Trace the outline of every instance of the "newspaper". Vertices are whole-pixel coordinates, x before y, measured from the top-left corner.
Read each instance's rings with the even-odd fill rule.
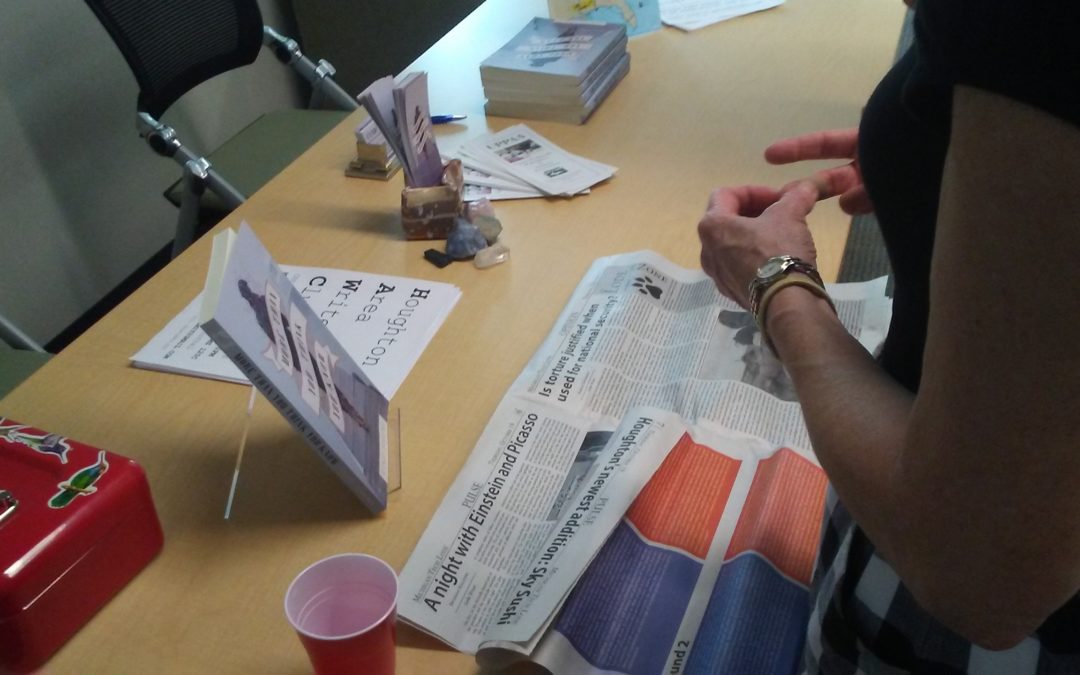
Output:
[[[647,484],[581,576],[536,648],[523,645],[492,650],[486,643],[476,657],[480,663],[506,664],[527,657],[556,673],[622,672],[627,673],[791,673],[799,660],[809,609],[809,589],[819,536],[827,480],[810,454],[736,433],[686,427],[653,479]]]
[[[485,197],[490,200],[532,198],[545,196],[544,194],[527,183],[511,177],[499,176],[479,168],[475,163],[469,162],[463,157],[462,162],[464,186],[463,191],[463,201],[474,201]]]
[[[532,191],[528,191],[479,185],[468,183],[464,183],[462,193],[463,201],[470,202],[486,199],[490,201],[521,199],[527,199],[541,197],[544,195]]]
[[[444,157],[443,162],[456,157],[462,162],[464,183],[464,201],[473,201],[484,197],[491,200],[545,197],[554,194],[537,185],[534,167],[541,160],[546,163],[546,172],[559,176],[563,175],[564,167],[554,165],[558,162],[583,168],[599,181],[605,180],[615,175],[619,171],[616,167],[570,153],[544,139],[524,125],[515,125],[513,137],[525,139],[516,144],[516,148],[500,155],[487,152],[484,148],[505,138],[506,132],[486,135],[472,140]],[[537,158],[518,164],[517,153],[531,154],[537,152]],[[573,194],[578,195],[590,194],[591,187],[585,187]],[[561,189],[548,182],[547,190]],[[542,142],[544,150],[539,151]]]
[[[547,338],[505,395],[402,572],[399,611],[402,618],[490,666],[528,657],[558,672],[680,672],[689,659],[730,659],[744,652],[697,645],[698,628],[718,611],[730,618],[731,604],[712,605],[711,593],[725,584],[724,568],[761,577],[757,564],[733,564],[739,523],[802,523],[803,536],[779,540],[803,543],[799,551],[774,550],[745,534],[741,551],[780,573],[781,582],[755,583],[760,591],[792,599],[779,608],[806,602],[807,564],[812,566],[825,480],[816,464],[798,403],[786,373],[762,341],[751,315],[718,294],[707,275],[679,267],[650,251],[601,258],[590,267]],[[869,283],[830,286],[842,322],[867,348],[875,351],[883,340],[891,311],[883,278]],[[692,574],[665,575],[670,565],[694,568]],[[589,527],[569,525],[570,514],[581,512]],[[806,497],[791,501],[793,486],[808,489]],[[604,484],[590,493],[596,477],[607,472]],[[619,472],[608,469],[621,448]],[[649,564],[619,564],[627,555]],[[706,479],[696,490],[686,483]],[[752,490],[759,479],[767,488]]]
[[[529,184],[508,174],[500,174],[492,169],[482,169],[476,160],[466,154],[460,154],[458,158],[462,161],[464,182],[463,195],[464,201],[473,201],[483,198],[491,200],[501,200],[545,197],[546,195]],[[599,167],[614,172],[615,168],[597,163]],[[578,160],[587,163],[592,161],[575,155]],[[587,194],[592,190],[588,188],[577,194]]]

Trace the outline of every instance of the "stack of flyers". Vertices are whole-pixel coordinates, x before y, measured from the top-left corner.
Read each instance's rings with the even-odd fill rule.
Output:
[[[465,199],[469,201],[484,198],[491,200],[554,196],[570,197],[588,193],[591,187],[614,176],[618,168],[567,152],[525,125],[519,124],[494,134],[489,134],[470,140],[459,149],[457,155],[464,165]]]
[[[728,19],[776,7],[783,4],[783,0],[662,0],[660,9],[662,22],[685,31],[692,31]]]

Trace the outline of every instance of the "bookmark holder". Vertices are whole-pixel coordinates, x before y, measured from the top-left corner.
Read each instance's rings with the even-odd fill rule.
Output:
[[[464,215],[463,186],[463,172],[460,160],[454,159],[444,165],[441,185],[426,187],[404,187],[401,196],[401,206],[402,226],[407,240],[426,240],[447,239],[456,219]]]

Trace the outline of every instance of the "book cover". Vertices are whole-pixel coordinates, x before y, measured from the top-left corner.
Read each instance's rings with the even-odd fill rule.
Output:
[[[200,316],[200,325],[219,347],[273,404],[362,503],[373,512],[385,510],[387,498],[387,452],[386,423],[388,401],[350,357],[281,270],[247,224],[243,223],[238,233],[230,229],[215,236]]]
[[[426,187],[439,185],[442,180],[443,166],[431,124],[428,96],[427,76],[425,72],[415,72],[407,75],[402,82],[394,87],[393,92],[397,124],[401,139],[405,162],[412,169],[409,187]]]
[[[395,86],[393,77],[386,76],[376,80],[356,97],[358,102],[363,106],[389,146],[400,160],[406,175],[406,180],[411,180],[413,167],[409,163],[403,147],[404,141],[398,130],[398,123],[396,117],[394,90]]]
[[[538,17],[533,19],[512,39],[481,63],[480,72],[484,87],[501,82],[559,81],[576,85],[586,78],[612,49],[619,43],[625,44],[626,30],[624,25],[586,22],[559,21]]]

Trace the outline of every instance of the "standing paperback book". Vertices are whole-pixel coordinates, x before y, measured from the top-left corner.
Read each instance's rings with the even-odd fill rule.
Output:
[[[432,128],[428,97],[427,73],[415,72],[405,76],[401,83],[393,88],[397,126],[402,139],[401,145],[410,165],[414,167],[415,186],[434,186],[441,182],[443,166]]]
[[[378,79],[357,96],[357,100],[366,110],[402,163],[405,172],[406,184],[410,187],[426,187],[440,184],[443,168],[435,137],[431,127],[426,73],[418,72],[406,75],[400,83],[395,83],[394,78],[389,76]]]
[[[388,402],[313,311],[259,241],[246,222],[238,232],[228,229],[215,236],[199,320],[205,332],[284,416],[351,491],[374,513],[386,508],[388,459],[386,424]]]

